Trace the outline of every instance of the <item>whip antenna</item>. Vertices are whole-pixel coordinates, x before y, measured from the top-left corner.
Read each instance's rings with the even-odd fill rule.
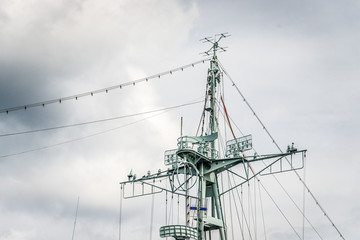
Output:
[[[74,224],[72,236],[72,240],[74,239],[74,236],[76,224],[78,211],[79,202],[79,198],[78,196],[76,211],[75,219]]]

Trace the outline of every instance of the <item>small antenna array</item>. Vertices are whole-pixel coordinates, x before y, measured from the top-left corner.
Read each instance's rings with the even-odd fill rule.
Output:
[[[223,47],[219,46],[219,43],[222,38],[230,37],[231,36],[228,32],[214,35],[214,37],[206,37],[199,40],[203,43],[208,43],[208,42],[212,44],[212,47],[208,50],[204,52],[200,53],[203,56],[211,56],[215,54],[215,52],[219,51],[220,52],[225,52],[228,47]]]

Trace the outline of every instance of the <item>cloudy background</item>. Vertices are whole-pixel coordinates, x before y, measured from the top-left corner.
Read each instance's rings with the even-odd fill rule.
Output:
[[[193,1],[73,0],[51,1],[39,0],[0,0],[0,109],[69,96],[134,80],[197,61],[202,58],[199,53],[208,49],[210,45],[202,44],[198,39],[227,31],[232,35],[221,43],[229,49],[218,57],[281,147],[294,141],[298,148],[308,148],[306,167],[306,182],[346,239],[358,239],[360,235],[357,229],[360,224],[359,162],[356,156],[358,150],[360,113],[359,106],[360,46],[360,1]],[[184,116],[184,134],[195,134],[202,106],[198,104],[165,113],[126,127],[79,141],[9,157],[4,156],[84,137],[141,120],[146,116],[141,116],[98,124],[0,138],[0,239],[70,239],[72,234],[77,197],[80,201],[75,239],[118,239],[119,197],[119,184],[131,169],[140,175],[149,170],[163,168],[163,151],[176,147],[176,140],[180,133],[180,117]],[[207,63],[175,74],[110,92],[42,107],[0,114],[0,134],[4,134],[83,122],[136,113],[191,102],[204,96]],[[245,133],[253,133],[255,143],[263,154],[275,150],[271,143],[231,85],[227,81],[226,98],[230,114]],[[149,237],[150,199],[144,198],[124,203],[122,239],[143,239]],[[306,199],[309,218],[325,239],[341,239],[308,195]],[[276,210],[271,203],[264,203],[268,210],[267,222],[279,223],[269,226],[267,239],[298,239],[284,220],[274,220],[272,212]],[[301,203],[302,186],[286,184]],[[278,175],[285,184],[296,182],[295,174]],[[155,210],[155,226],[164,224],[164,217]],[[277,190],[272,188],[272,178],[263,178],[263,182],[277,195]],[[301,216],[294,220],[299,228],[303,225]],[[164,202],[159,201],[154,206],[164,209]],[[310,239],[317,239],[309,229],[307,233]],[[279,198],[280,203],[288,204],[289,199]],[[152,239],[160,239],[155,228]]]

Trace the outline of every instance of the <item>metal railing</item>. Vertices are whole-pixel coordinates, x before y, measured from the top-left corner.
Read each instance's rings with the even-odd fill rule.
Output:
[[[170,225],[166,226],[162,226],[160,229],[160,237],[164,238],[168,237],[172,237],[176,239],[177,240],[182,240],[191,238],[196,239],[197,239],[197,229],[189,226],[183,225]]]

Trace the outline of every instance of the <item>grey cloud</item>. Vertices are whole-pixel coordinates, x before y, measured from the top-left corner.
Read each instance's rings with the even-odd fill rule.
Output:
[[[199,38],[228,30],[233,35],[223,43],[230,49],[219,57],[264,121],[281,143],[295,138],[303,146],[309,148],[308,172],[309,181],[331,215],[336,207],[341,212],[336,195],[342,195],[342,207],[354,209],[359,199],[358,194],[347,195],[348,189],[333,189],[334,173],[338,174],[337,185],[351,185],[356,177],[342,177],[351,167],[358,166],[352,148],[356,148],[360,136],[356,127],[360,115],[356,104],[358,100],[359,27],[358,4],[354,0],[346,4],[334,1],[275,1],[271,3],[262,1],[201,1],[197,2],[161,1],[111,1],[106,3],[97,1],[65,1],[57,2],[36,1],[30,7],[19,0],[19,7],[4,6],[0,11],[0,35],[2,46],[0,57],[0,108],[46,100],[117,84],[132,77],[127,68],[132,67],[136,70],[134,75],[153,73],[195,60],[204,47],[197,42]],[[180,112],[164,120],[160,118],[122,130],[71,144],[10,158],[0,159],[0,191],[6,193],[0,200],[1,224],[7,229],[0,235],[0,239],[46,239],[63,239],[71,235],[75,213],[76,197],[80,195],[78,238],[108,239],[117,235],[119,181],[124,179],[132,167],[139,175],[151,168],[162,168],[164,146],[176,146],[176,137],[170,141],[168,136],[178,132]],[[107,117],[119,113],[132,113],[140,111],[150,103],[165,106],[177,98],[187,100],[187,96],[201,96],[205,90],[203,85],[206,75],[206,65],[203,73],[174,75],[169,79],[163,79],[110,94],[38,109],[0,115],[0,133]],[[104,125],[87,127],[0,139],[1,153],[10,153],[67,140],[113,127],[115,123]],[[138,224],[138,219],[149,212],[149,198],[137,205],[124,201],[124,225],[136,229],[139,239],[148,236],[148,226]],[[240,107],[243,99],[229,91],[233,98],[227,98],[235,119],[253,118],[252,113]],[[337,222],[341,229],[347,229],[349,237],[356,238],[356,219],[351,223],[347,222],[350,217],[346,216]],[[287,226],[281,228],[269,236],[289,239],[293,236]],[[191,118],[184,113],[186,126],[196,130],[199,114]],[[156,225],[164,222],[162,217],[156,220]],[[335,171],[341,161],[340,174]],[[246,132],[253,132],[243,123]]]

